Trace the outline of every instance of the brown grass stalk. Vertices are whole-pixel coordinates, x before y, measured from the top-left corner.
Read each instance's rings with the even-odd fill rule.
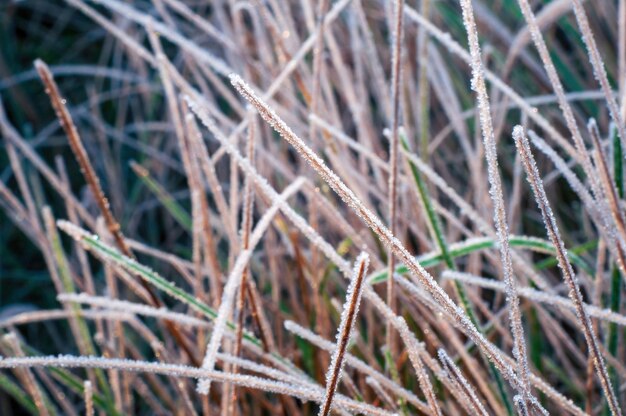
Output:
[[[344,364],[345,353],[359,308],[362,292],[363,279],[367,271],[369,261],[369,257],[366,253],[362,253],[358,258],[355,264],[353,275],[348,291],[340,325],[337,336],[337,345],[335,350],[332,355],[331,363],[328,369],[326,377],[326,390],[323,403],[317,416],[326,416],[330,413],[334,396],[341,374]]]
[[[396,235],[397,229],[397,187],[399,166],[398,162],[399,136],[401,92],[400,87],[402,82],[401,77],[404,10],[404,0],[395,0],[394,4],[393,33],[391,96],[392,103],[391,124],[391,133],[389,147],[389,162],[390,170],[388,188],[388,207],[389,213],[388,226],[392,234]],[[397,307],[397,303],[394,288],[394,279],[387,279],[387,303],[395,313]],[[394,357],[396,354],[396,345],[392,331],[392,325],[387,323],[387,345]],[[393,251],[388,250],[388,275],[392,276],[395,272],[395,257]]]
[[[236,75],[231,75],[231,81],[238,90],[257,110],[264,119],[287,141],[295,148],[298,152],[318,173],[323,179],[340,197],[373,231],[387,248],[392,248],[395,254],[408,268],[411,273],[424,287],[452,320],[462,327],[466,333],[483,351],[513,385],[518,386],[518,379],[511,369],[500,356],[493,347],[478,331],[461,308],[455,304],[445,291],[437,284],[433,278],[415,259],[380,220],[377,216],[367,209],[355,195],[325,164],[276,114],[265,102],[261,101],[248,85]]]
[[[66,106],[66,101],[62,98],[57,85],[47,65],[39,59],[35,61],[35,66],[50,98],[51,103],[68,138],[70,146],[80,167],[82,173],[94,197],[106,224],[108,230],[113,237],[117,246],[124,255],[134,258],[133,254],[125,240],[121,231],[121,227],[111,212],[109,203],[102,189],[98,178],[86,152],[76,127]],[[176,326],[167,320],[166,326],[178,344],[186,353],[192,362],[199,364],[197,358]],[[140,283],[149,295],[153,306],[164,306],[148,284],[141,279]]]

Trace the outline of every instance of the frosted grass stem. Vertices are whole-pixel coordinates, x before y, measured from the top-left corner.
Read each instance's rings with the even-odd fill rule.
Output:
[[[527,139],[521,126],[515,126],[513,133],[516,146],[519,152],[536,200],[539,207],[549,236],[556,249],[558,262],[565,281],[569,288],[569,295],[576,308],[576,313],[588,347],[588,351],[591,356],[605,396],[612,414],[616,416],[621,414],[619,403],[613,390],[603,358],[599,350],[598,341],[587,312],[584,305],[579,285],[571,264],[566,255],[566,250],[544,189],[542,181]]]
[[[333,397],[340,379],[345,360],[346,349],[352,333],[356,316],[358,312],[362,295],[363,281],[366,274],[369,263],[369,257],[366,253],[362,253],[356,260],[352,278],[346,294],[346,301],[343,307],[340,324],[337,335],[337,345],[331,356],[331,361],[326,376],[326,390],[323,403],[319,411],[318,416],[326,416],[331,412]]]

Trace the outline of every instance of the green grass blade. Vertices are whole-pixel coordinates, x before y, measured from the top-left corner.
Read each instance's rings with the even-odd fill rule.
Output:
[[[440,252],[440,256],[444,263],[449,269],[456,270],[456,266],[442,230],[440,221],[433,205],[426,185],[417,166],[409,159],[407,159],[418,193],[420,200],[428,218],[432,237],[436,242]],[[480,330],[480,326],[472,304],[463,285],[459,282],[455,280],[454,285],[463,309],[466,313],[473,324]],[[492,376],[496,382],[499,393],[509,415],[513,415],[513,409],[507,393],[504,387],[504,383],[501,375],[490,361],[483,357],[488,365]],[[401,145],[406,153],[410,151],[405,134],[400,134]]]
[[[0,389],[9,395],[20,405],[30,413],[35,415],[39,414],[37,408],[33,401],[27,393],[21,388],[10,378],[1,373],[0,374]]]
[[[147,169],[136,163],[131,161],[131,167],[140,179],[156,197],[170,214],[185,230],[190,231],[192,230],[192,218],[182,206],[167,192],[164,187],[151,177]]]
[[[481,238],[471,239],[450,246],[450,255],[454,258],[462,257],[472,253],[479,252],[483,250],[497,248],[497,243],[494,239],[487,237]],[[555,254],[554,248],[550,242],[538,238],[512,235],[509,240],[510,246],[551,255]],[[575,250],[569,250],[567,254],[571,262],[593,276],[593,269],[579,254],[592,248],[597,246],[597,240],[580,246],[581,250],[578,254]],[[417,261],[425,268],[436,266],[443,262],[443,256],[439,253],[427,253],[416,258]],[[387,277],[387,272],[382,270],[372,274],[368,278],[369,284],[376,284],[386,281]],[[396,269],[396,273],[403,275],[409,272],[405,265],[399,265]]]

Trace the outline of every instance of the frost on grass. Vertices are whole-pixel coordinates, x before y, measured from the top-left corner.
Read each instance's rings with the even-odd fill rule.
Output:
[[[369,265],[369,256],[365,253],[361,253],[356,260],[352,278],[347,293],[341,316],[340,326],[338,330],[336,343],[338,343],[331,357],[331,361],[326,376],[326,390],[323,403],[318,414],[320,416],[325,416],[330,413],[332,406],[332,401],[343,370],[345,353],[350,339],[358,312],[362,295],[363,281]]]
[[[471,0],[461,0],[463,19],[467,33],[471,57],[472,77],[471,85],[477,96],[478,110],[488,168],[488,175],[490,186],[489,192],[494,206],[494,220],[500,248],[503,275],[503,279],[507,287],[506,296],[509,306],[510,323],[514,341],[513,354],[517,361],[517,367],[520,380],[519,390],[525,402],[532,401],[532,395],[530,387],[528,362],[521,314],[513,272],[511,253],[509,243],[509,234],[505,211],[504,200],[497,158],[497,150],[490,110],[489,101],[484,78],[481,53]]]
[[[0,357],[0,369],[48,367],[63,368],[97,368],[162,375],[187,378],[199,379],[203,378],[222,383],[229,383],[257,390],[296,397],[304,401],[320,402],[323,397],[323,390],[316,386],[305,386],[292,384],[249,375],[242,375],[219,371],[211,371],[190,366],[124,359],[84,356],[59,355],[53,356],[6,358]],[[394,414],[383,409],[348,398],[342,395],[337,395],[336,400],[338,407],[354,413],[360,413],[375,416],[389,416]]]
[[[526,298],[535,303],[540,303],[566,310],[570,310],[575,312],[576,307],[572,301],[563,297],[527,287],[518,288],[518,294],[522,297]],[[505,285],[500,282],[495,280],[460,272],[447,270],[442,273],[442,278],[455,280],[464,283],[498,291],[505,292]],[[612,311],[607,308],[602,308],[585,303],[584,306],[590,317],[599,319],[615,323],[621,326],[626,326],[626,316]]]
[[[521,156],[528,179],[541,212],[546,229],[552,243],[556,249],[558,264],[569,290],[569,296],[575,306],[577,316],[587,344],[588,350],[601,383],[603,391],[613,415],[621,415],[621,410],[611,384],[603,357],[599,349],[599,343],[583,302],[580,287],[570,262],[553,213],[545,192],[544,187],[527,139],[521,126],[516,126],[513,131],[513,136],[517,148]]]
[[[476,328],[461,308],[455,304],[424,268],[419,265],[398,239],[382,223],[378,217],[368,210],[350,189],[325,164],[276,114],[238,75],[233,74],[230,81],[237,89],[257,110],[265,121],[269,123],[281,136],[293,146],[296,150],[317,172],[322,178],[341,198],[376,234],[386,247],[392,248],[395,255],[408,267],[411,272],[424,286],[433,297],[442,307],[447,315],[459,325],[470,338],[472,338],[486,355],[490,359],[504,372],[506,378],[514,385],[519,385],[514,375],[498,354]]]
[[[400,386],[390,379],[363,361],[356,357],[346,353],[345,360],[346,364],[376,380],[382,385],[391,391],[396,395],[406,400],[415,406],[423,412],[429,412],[428,406],[421,401],[414,393]],[[325,339],[305,328],[292,321],[284,321],[284,326],[286,330],[322,349],[331,353],[336,349],[335,344]]]
[[[445,350],[440,348],[438,351],[438,355],[442,366],[448,373],[458,384],[461,390],[466,397],[471,406],[476,413],[482,415],[489,415],[478,397],[474,389],[464,376],[453,360],[449,357]]]

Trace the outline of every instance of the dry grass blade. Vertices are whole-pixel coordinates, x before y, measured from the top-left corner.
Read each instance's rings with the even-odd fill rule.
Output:
[[[475,413],[481,415],[489,415],[471,385],[463,375],[458,367],[450,357],[443,349],[438,349],[438,356],[443,367],[448,373],[459,385],[460,389],[469,400]]]
[[[122,253],[128,257],[134,257],[121,231],[121,227],[111,212],[108,201],[102,189],[98,178],[86,152],[76,127],[66,106],[66,102],[61,96],[60,92],[48,67],[42,60],[36,60],[35,66],[45,86],[53,107],[69,140],[70,145],[76,159],[103,216],[108,230],[114,238],[116,244]],[[179,345],[193,362],[197,362],[195,355],[180,331],[171,323],[166,321],[166,326]],[[156,306],[162,306],[162,303],[151,288],[142,279],[141,284],[150,296],[151,302]]]
[[[561,109],[564,115],[567,126],[573,137],[574,143],[579,154],[582,160],[582,165],[587,176],[591,178],[593,175],[593,171],[588,153],[576,122],[572,107],[565,96],[565,91],[561,81],[540,30],[539,25],[530,5],[528,0],[518,0],[532,37],[538,51],[555,93]]]
[[[92,385],[90,381],[85,381],[84,384],[84,388],[85,410],[85,415],[88,416],[94,416],[93,392],[93,390]]]
[[[622,209],[620,207],[620,202],[615,185],[610,172],[607,160],[601,141],[596,121],[593,118],[589,120],[587,127],[595,149],[594,158],[597,169],[600,179],[599,181],[602,187],[603,195],[607,200],[611,215],[618,231],[619,235],[616,243],[626,242],[626,221],[624,218]],[[621,243],[622,248],[624,243]]]
[[[566,250],[545,192],[538,169],[532,155],[528,141],[521,126],[517,126],[514,130],[513,135],[517,147],[520,154],[538,205],[541,211],[548,234],[557,251],[557,260],[565,281],[569,288],[569,295],[576,308],[576,313],[587,344],[589,353],[592,359],[604,393],[613,415],[621,415],[620,407],[612,387],[603,358],[599,350],[598,341],[587,312],[584,306],[581,291],[571,264],[566,254]]]
[[[15,368],[55,367],[62,368],[91,368],[114,369],[129,372],[137,372],[164,375],[177,378],[209,378],[215,382],[228,383],[268,392],[293,396],[305,401],[312,400],[320,403],[323,397],[323,390],[319,387],[297,385],[249,375],[234,374],[218,371],[210,371],[184,365],[159,363],[135,360],[113,359],[102,357],[89,357],[63,355],[59,356],[50,356],[15,358],[0,358],[0,368],[4,369]],[[336,400],[338,406],[352,412],[375,416],[390,416],[394,414],[380,408],[350,399],[342,395],[337,395]]]
[[[231,75],[231,81],[238,90],[257,110],[264,119],[286,140],[295,148],[298,152],[317,172],[324,180],[341,198],[372,230],[386,247],[393,249],[394,253],[407,267],[413,276],[419,281],[446,313],[449,319],[455,320],[466,333],[497,366],[504,375],[513,385],[518,386],[517,378],[511,368],[503,361],[499,355],[482,335],[478,331],[461,308],[455,304],[445,291],[437,284],[433,278],[415,259],[382,223],[356,196],[325,164],[276,114],[265,102],[261,101],[245,82],[238,75]]]
[[[608,79],[607,73],[588,19],[581,0],[573,0],[572,2],[575,16],[582,35],[583,42],[585,43],[590,62],[593,68],[594,75],[600,85],[605,97],[609,110],[610,116],[617,127],[617,131],[623,148],[626,148],[626,127]]]
[[[397,223],[397,196],[399,139],[401,86],[402,81],[401,77],[403,29],[404,15],[404,0],[395,0],[394,5],[392,55],[391,100],[392,98],[391,133],[389,147],[389,162],[390,170],[388,188],[388,200],[389,218],[388,225],[392,234],[396,235]],[[396,297],[394,291],[394,279],[387,279],[387,302],[393,311],[397,310],[396,301]],[[391,329],[391,324],[387,324],[387,343],[392,355],[396,355],[394,338]],[[393,252],[389,249],[388,256],[388,275],[392,276],[395,270],[395,258]]]
[[[369,263],[369,257],[366,253],[362,253],[356,260],[353,275],[346,296],[346,301],[343,308],[340,326],[337,335],[337,345],[335,350],[332,355],[331,362],[326,375],[326,390],[323,403],[319,411],[318,416],[327,416],[330,412],[332,407],[333,397],[340,379],[344,363],[344,358],[358,312],[362,295],[363,279],[366,274]]]
[[[626,390],[625,339],[626,210],[624,171],[626,96],[626,0],[491,0],[487,1],[383,0],[31,0],[0,3],[0,31],[8,40],[0,58],[0,413],[130,416],[144,414],[223,415],[461,415],[619,415]],[[527,127],[528,140],[547,170],[542,178],[556,217],[545,221],[549,236],[536,236],[539,211],[525,177],[523,158],[505,133],[518,124]]]
[[[105,195],[100,184],[98,177],[90,161],[76,127],[66,106],[66,100],[62,98],[61,94],[55,81],[47,65],[42,60],[35,60],[35,66],[45,86],[47,95],[48,93],[51,103],[68,138],[70,146],[82,171],[84,177],[92,193],[105,220],[108,229],[115,240],[117,246],[127,256],[132,256],[131,251],[127,244],[121,231],[121,227],[111,212],[108,200]]]
[[[507,301],[509,305],[510,323],[514,341],[513,354],[517,361],[518,374],[521,381],[519,388],[522,398],[526,402],[532,401],[532,395],[530,387],[528,361],[521,314],[513,272],[511,252],[509,244],[509,237],[503,193],[497,158],[497,148],[493,128],[489,102],[484,78],[482,60],[472,4],[470,0],[461,0],[464,25],[467,32],[471,57],[472,77],[472,89],[477,93],[478,109],[486,159],[487,159],[491,198],[494,206],[494,218],[499,244],[503,274],[503,279],[507,287]]]

